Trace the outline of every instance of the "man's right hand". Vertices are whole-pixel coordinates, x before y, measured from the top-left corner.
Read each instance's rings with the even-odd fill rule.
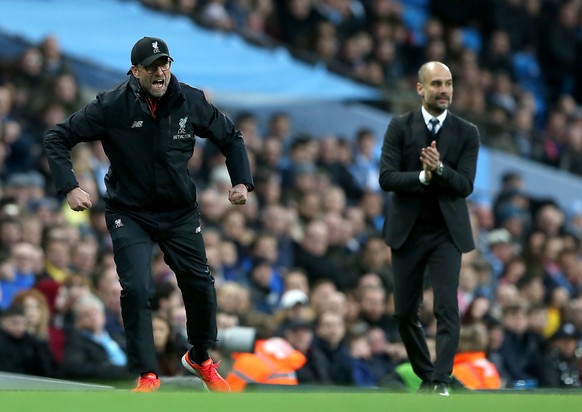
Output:
[[[72,210],[77,211],[83,211],[89,209],[92,205],[89,194],[80,188],[78,187],[68,192],[66,197],[69,205]]]
[[[428,165],[424,165],[423,169],[425,172],[425,182],[430,183],[430,182],[432,179],[432,171],[426,166]]]

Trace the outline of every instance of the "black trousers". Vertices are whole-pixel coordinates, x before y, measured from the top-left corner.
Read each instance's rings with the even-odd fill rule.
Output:
[[[394,285],[395,310],[401,337],[414,371],[423,381],[435,381],[449,384],[460,333],[460,321],[457,296],[461,258],[461,253],[454,244],[446,228],[442,226],[433,227],[422,225],[416,225],[406,242],[400,248],[392,250]],[[436,349],[436,361],[432,362],[418,313],[422,300],[425,269],[428,269],[428,280],[434,291],[434,314],[437,322]]]
[[[217,336],[216,315],[216,295],[214,285],[214,280],[209,271],[203,237],[200,228],[199,212],[190,210],[170,213],[136,213],[107,209],[106,214],[106,222],[112,238],[114,258],[122,288],[121,297],[121,308],[127,343],[128,366],[130,371],[137,374],[158,370],[152,331],[151,300],[154,292],[151,275],[151,263],[154,243],[157,243],[164,254],[165,261],[176,275],[186,309],[188,341],[194,345],[208,347],[213,345]]]

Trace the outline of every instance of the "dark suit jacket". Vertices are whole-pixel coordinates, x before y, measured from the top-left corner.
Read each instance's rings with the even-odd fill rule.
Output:
[[[74,330],[67,336],[62,367],[66,375],[71,378],[86,379],[115,379],[126,378],[130,376],[126,367],[118,366],[110,362],[106,349],[98,343],[76,330]]]
[[[426,188],[419,180],[419,174],[422,169],[420,158],[421,149],[426,146],[426,127],[420,109],[401,116],[394,116],[389,125],[383,142],[379,182],[382,189],[387,192],[392,192],[389,199],[383,233],[386,243],[393,248],[398,248],[405,242],[415,222],[423,200],[423,193]],[[454,243],[461,252],[467,252],[475,248],[470,222],[466,198],[472,193],[475,176],[479,145],[479,133],[476,126],[455,115],[449,111],[440,131],[437,146],[445,171],[441,177],[434,172],[430,185],[437,185],[439,203],[443,216]]]

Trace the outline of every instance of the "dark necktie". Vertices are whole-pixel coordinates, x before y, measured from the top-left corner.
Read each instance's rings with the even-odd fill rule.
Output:
[[[438,130],[439,120],[436,118],[432,118],[429,122],[429,130],[430,132],[433,136],[436,135],[436,134]]]

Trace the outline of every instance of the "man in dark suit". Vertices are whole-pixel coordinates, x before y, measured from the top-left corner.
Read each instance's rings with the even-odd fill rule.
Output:
[[[471,229],[466,197],[472,194],[479,146],[479,133],[477,127],[448,111],[453,95],[452,74],[447,66],[439,62],[429,62],[422,65],[418,73],[417,92],[422,102],[421,109],[393,118],[388,127],[383,143],[379,182],[382,189],[390,194],[384,226],[385,242],[392,248],[393,260],[395,310],[401,336],[415,373],[422,379],[421,391],[438,393],[447,396],[454,359],[459,340],[460,324],[457,294],[462,253],[475,248]],[[436,345],[436,357],[434,364],[431,359],[418,313],[422,298],[425,270],[434,292],[434,313],[437,320]]]

